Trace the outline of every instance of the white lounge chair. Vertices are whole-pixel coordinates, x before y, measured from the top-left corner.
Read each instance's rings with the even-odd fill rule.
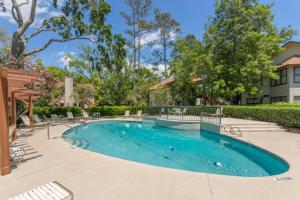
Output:
[[[26,115],[22,115],[20,116],[25,126],[30,127],[30,120],[28,116]],[[40,123],[36,123],[33,125],[38,126],[43,126],[48,124],[48,122],[38,122]]]
[[[75,119],[72,112],[67,112],[67,119],[70,120],[74,120]]]
[[[9,127],[9,144],[13,144],[14,146],[14,141],[13,134],[16,129],[16,125],[12,125],[10,126]]]
[[[83,118],[85,119],[89,119],[90,117],[86,111],[82,111]]]
[[[16,162],[16,164],[18,164],[22,162],[23,160],[23,156],[24,158],[25,153],[24,149],[20,147],[10,147],[9,150],[10,158]]]
[[[38,187],[27,192],[21,194],[9,199],[10,200],[73,200],[73,196],[74,196],[72,192],[59,183],[55,181],[49,183]]]
[[[129,118],[130,114],[130,111],[128,110],[126,110],[124,116],[124,118]]]
[[[133,117],[137,118],[142,118],[142,110],[138,110],[137,114]]]
[[[57,121],[58,119],[58,118],[57,114],[51,114],[51,121]]]
[[[101,117],[101,113],[99,112],[93,112],[92,116],[93,118],[97,118]]]

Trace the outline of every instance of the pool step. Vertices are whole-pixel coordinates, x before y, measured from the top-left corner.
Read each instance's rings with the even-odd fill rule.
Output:
[[[267,123],[268,122],[264,123],[248,124],[227,124],[223,126],[228,126],[235,127],[239,128],[242,133],[253,132],[282,132],[287,131],[287,129],[274,123]]]

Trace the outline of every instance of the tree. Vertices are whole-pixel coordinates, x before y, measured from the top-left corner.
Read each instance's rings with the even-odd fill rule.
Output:
[[[64,4],[59,10],[57,0],[52,0],[52,6],[59,11],[62,15],[50,17],[48,19],[44,19],[41,25],[37,27],[34,31],[31,31],[32,24],[34,23],[36,14],[37,0],[26,1],[19,3],[15,0],[11,0],[12,4],[11,13],[18,27],[18,28],[14,33],[12,37],[10,59],[14,62],[22,62],[23,58],[33,55],[46,49],[50,45],[55,42],[65,42],[73,40],[82,39],[88,40],[97,43],[97,45],[101,45],[110,35],[111,27],[105,23],[105,16],[110,13],[110,6],[103,0],[84,0],[80,1],[68,0],[64,1]],[[58,37],[47,40],[40,48],[32,49],[28,49],[28,43],[38,36],[47,32],[55,32]],[[31,2],[31,6],[29,18],[25,20],[21,10],[23,6],[30,4]]]
[[[10,38],[8,37],[6,32],[5,29],[0,27],[0,66],[3,66],[8,64],[9,62],[10,43]]]
[[[152,30],[153,26],[152,22],[147,21],[147,19],[149,15],[152,8],[151,6],[152,4],[152,0],[125,0],[125,2],[128,6],[130,9],[130,13],[128,14],[124,12],[121,12],[121,16],[124,18],[125,22],[129,28],[124,31],[132,38],[128,42],[128,46],[132,49],[133,53],[133,63],[134,69],[139,68],[141,65],[141,50],[143,47],[141,41],[143,36],[148,33]]]
[[[271,5],[260,4],[258,0],[215,0],[215,14],[208,23],[204,41],[207,48],[212,56],[212,65],[208,68],[208,72],[212,77],[209,78],[211,82],[214,93],[227,98],[234,98],[236,103],[240,103],[241,94],[246,92],[252,95],[256,95],[261,91],[262,85],[262,80],[276,76],[274,72],[275,68],[273,65],[273,57],[280,53],[282,49],[280,45],[289,38],[294,33],[291,28],[284,28],[280,31],[273,25],[273,16],[271,12]]]
[[[164,74],[166,78],[168,78],[169,54],[169,50],[174,44],[174,40],[176,36],[180,31],[180,26],[178,22],[174,19],[173,20],[170,14],[171,13],[163,13],[158,10],[158,9],[154,11],[155,16],[155,20],[154,25],[156,29],[159,33],[159,37],[158,39],[153,41],[152,45],[160,47],[151,52],[154,59],[154,65],[161,64],[163,64],[165,70]]]
[[[171,72],[174,77],[175,81],[171,88],[171,92],[176,104],[190,105],[194,105],[197,97],[201,94],[198,88],[198,84],[192,78],[205,78],[206,66],[208,63],[206,52],[201,41],[197,40],[194,35],[188,35],[184,38],[179,38],[176,40],[174,49],[172,55],[174,60],[170,63],[172,68]]]

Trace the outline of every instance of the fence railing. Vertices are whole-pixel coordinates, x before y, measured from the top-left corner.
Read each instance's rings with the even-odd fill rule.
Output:
[[[220,106],[164,106],[162,107],[148,107],[143,110],[143,113],[147,115],[154,116],[155,116],[161,119],[171,120],[190,121],[200,121],[213,123],[217,124],[221,124],[222,122],[222,107]]]

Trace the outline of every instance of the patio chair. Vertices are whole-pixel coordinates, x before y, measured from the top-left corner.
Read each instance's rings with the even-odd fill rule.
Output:
[[[9,127],[9,144],[15,145],[14,138],[13,139],[13,134],[16,129],[16,125],[15,124],[10,126]]]
[[[51,114],[51,121],[57,121],[58,119],[58,118],[57,114]]]
[[[137,114],[133,117],[137,118],[142,118],[142,110],[138,110]]]
[[[74,120],[75,119],[72,112],[67,112],[67,119],[70,120]]]
[[[100,112],[93,112],[92,116],[94,117],[92,118],[98,118],[102,115],[101,114]]]
[[[61,184],[56,181],[54,181],[47,184],[40,186],[29,191],[21,194],[9,199],[10,200],[34,200],[38,199],[49,200],[73,200],[73,196],[74,196],[72,192],[66,188]]]
[[[26,127],[30,127],[30,120],[28,116],[26,115],[22,115],[20,116],[23,122]],[[43,126],[48,124],[48,122],[42,122],[38,123],[35,123],[35,126]]]
[[[38,115],[33,115],[33,118],[36,123],[43,123],[43,122]]]
[[[128,110],[126,110],[124,116],[124,118],[129,118],[130,114],[130,111]]]
[[[83,118],[86,119],[90,119],[91,118],[86,111],[82,111]]]
[[[10,146],[9,151],[10,157],[17,165],[21,163],[24,159],[25,152],[23,148],[19,147],[13,147],[15,146],[11,147]]]

